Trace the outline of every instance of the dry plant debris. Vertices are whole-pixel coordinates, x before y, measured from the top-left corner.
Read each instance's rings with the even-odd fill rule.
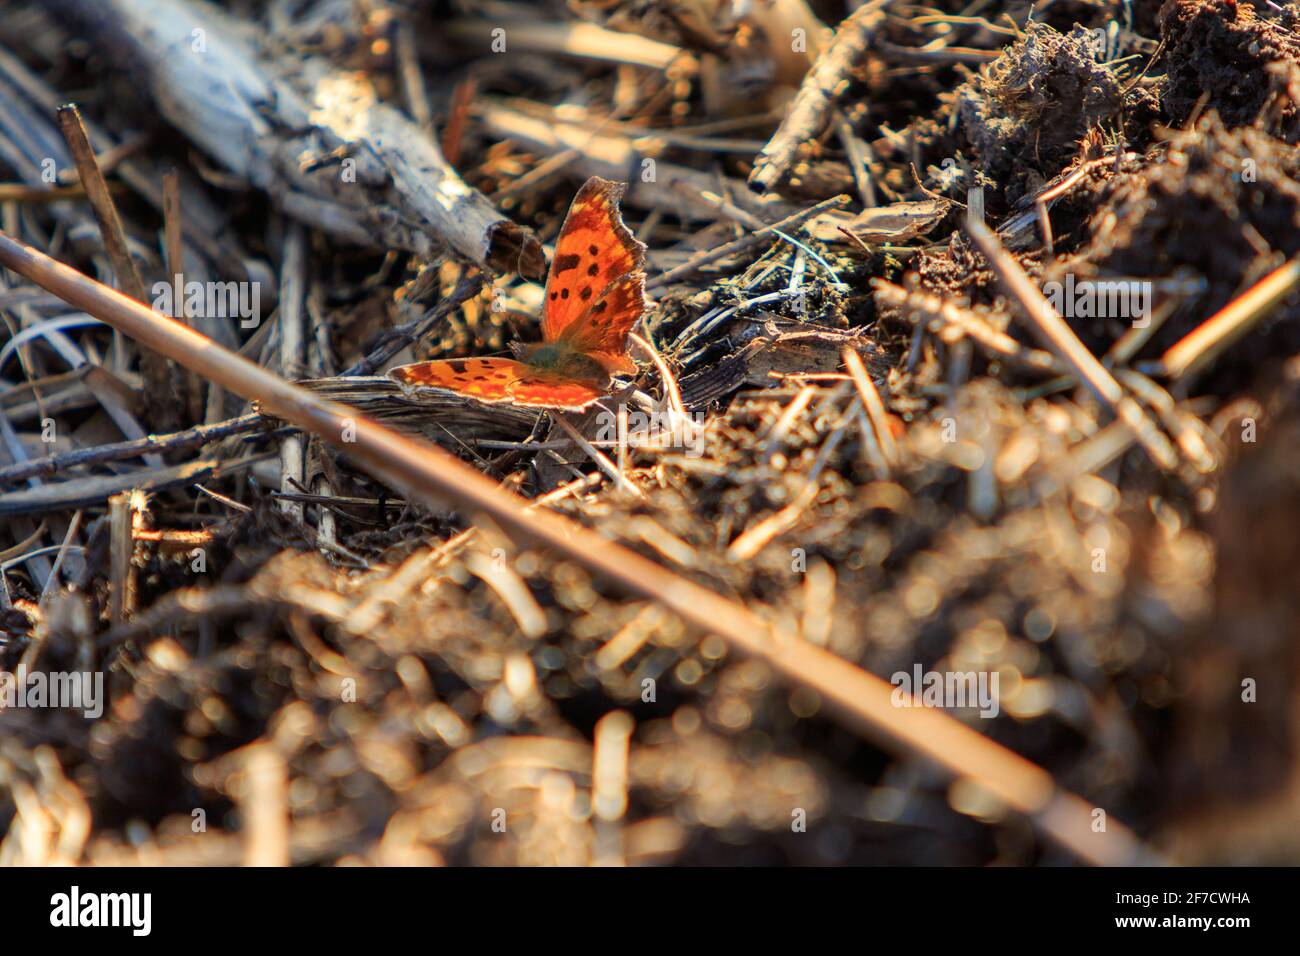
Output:
[[[421,3],[2,0],[0,4],[0,588],[0,863],[549,865],[1138,862],[1297,862],[1297,471],[1300,14],[1293,5],[1226,0],[880,3],[836,0]],[[540,277],[573,192],[592,174],[629,183],[623,216],[648,249],[651,304],[632,349],[639,370],[582,415],[407,394],[382,374],[402,362],[490,355],[539,338]],[[19,675],[83,675],[102,691],[72,708],[9,693]]]

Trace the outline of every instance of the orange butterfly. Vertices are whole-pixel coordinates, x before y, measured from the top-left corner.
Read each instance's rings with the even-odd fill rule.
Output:
[[[541,327],[543,342],[513,347],[520,361],[501,358],[479,358],[427,361],[393,368],[387,375],[409,392],[423,388],[448,390],[486,402],[534,408],[581,410],[606,395],[612,374],[631,374],[637,370],[628,353],[628,335],[645,310],[645,245],[635,239],[622,221],[617,204],[626,186],[592,176],[578,192],[561,227],[547,281]]]

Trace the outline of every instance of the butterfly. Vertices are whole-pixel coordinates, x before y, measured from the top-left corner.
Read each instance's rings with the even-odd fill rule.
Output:
[[[541,324],[542,342],[513,346],[518,360],[491,357],[427,361],[396,367],[387,374],[409,393],[425,389],[446,390],[485,402],[540,409],[581,410],[608,394],[611,376],[636,372],[628,350],[628,335],[645,310],[646,247],[623,224],[618,205],[626,185],[592,176],[577,192],[559,234],[547,280]]]

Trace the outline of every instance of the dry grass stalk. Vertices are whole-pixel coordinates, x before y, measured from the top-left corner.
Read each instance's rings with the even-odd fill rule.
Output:
[[[1139,442],[1159,467],[1170,470],[1177,466],[1177,457],[1171,445],[1155,424],[1125,392],[1117,380],[1088,350],[1054,309],[1017,261],[1007,252],[993,231],[976,218],[967,219],[967,231],[1014,300],[1018,303],[1033,332],[1072,370],[1102,404],[1133,430]]]
[[[888,478],[888,471],[899,464],[899,450],[894,440],[888,414],[874,383],[868,374],[860,354],[852,348],[846,348],[843,353],[845,366],[848,370],[870,423],[876,444],[880,449],[886,473],[883,477]]]
[[[990,356],[1036,371],[1064,374],[1067,367],[1049,352],[1026,347],[1005,333],[993,328],[977,314],[931,293],[913,292],[882,280],[874,280],[872,285],[883,304],[896,308],[910,321],[918,321],[922,318],[943,323],[954,331],[954,335],[940,333],[940,337],[949,344],[959,340],[961,336],[969,336]]]
[[[568,56],[636,66],[660,72],[672,71],[681,77],[693,74],[697,69],[695,58],[679,47],[630,33],[608,30],[590,23],[574,22],[555,23],[522,21],[515,23],[506,20],[504,29],[508,31],[509,43],[518,51]],[[497,21],[457,20],[446,26],[450,35],[459,40],[474,42],[486,49],[491,46],[494,29],[502,25]]]
[[[1300,262],[1292,260],[1276,269],[1168,349],[1159,360],[1161,374],[1175,381],[1189,377],[1203,369],[1293,293],[1300,281]]]

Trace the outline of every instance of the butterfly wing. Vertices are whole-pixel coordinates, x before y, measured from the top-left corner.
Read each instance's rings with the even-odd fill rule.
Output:
[[[526,366],[522,363],[504,358],[469,358],[421,362],[397,367],[388,371],[388,377],[406,389],[430,388],[447,390],[488,402],[509,401],[509,387],[518,381]]]
[[[573,411],[580,411],[607,395],[606,389],[560,375],[556,373],[525,366],[527,371],[510,389],[511,404],[527,408],[539,408]]]
[[[645,248],[624,225],[617,205],[626,185],[592,176],[578,192],[561,227],[547,283],[541,331],[545,342],[564,341],[569,348],[592,357],[611,373],[636,371],[627,353],[627,335],[644,310]],[[443,389],[487,402],[506,402],[522,407],[581,410],[607,394],[602,385],[573,378],[555,370],[503,358],[474,358],[422,362],[391,369],[388,376],[407,390],[419,388]]]
[[[582,382],[545,369],[540,369],[525,363],[503,358],[471,358],[422,362],[397,367],[388,371],[388,377],[407,390],[426,388],[446,390],[489,403],[507,402],[518,407],[581,410],[604,396],[605,390],[593,384]]]
[[[635,238],[623,223],[618,205],[626,187],[622,184],[592,176],[581,188],[575,197],[558,236],[546,288],[546,296],[541,325],[544,341],[556,341],[571,326],[583,319],[589,308],[600,301],[612,283],[631,273],[644,273],[647,248]]]
[[[637,370],[628,353],[628,335],[645,311],[645,275],[641,272],[634,272],[615,279],[596,302],[579,318],[564,329],[561,337],[570,347],[595,359],[611,373],[631,374]]]

